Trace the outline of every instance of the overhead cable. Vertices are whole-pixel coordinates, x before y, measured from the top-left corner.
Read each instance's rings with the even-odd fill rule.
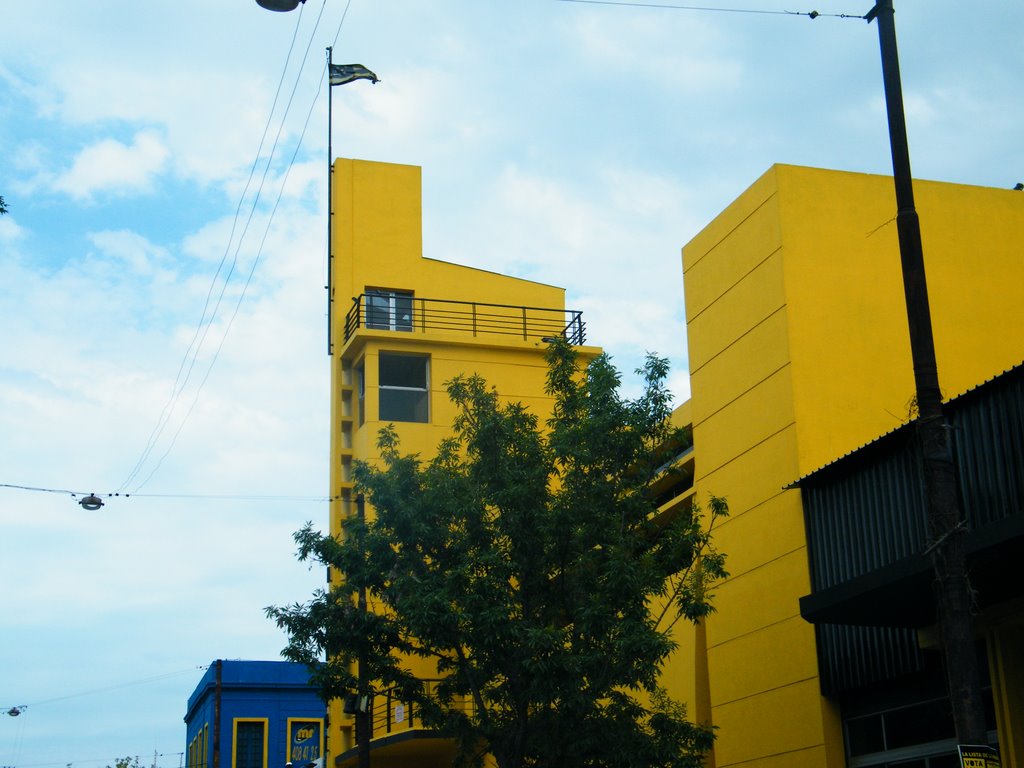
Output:
[[[623,0],[559,0],[557,1],[584,4],[653,8],[661,8],[665,9],[746,14],[774,15],[805,16],[813,20],[820,17],[827,17],[865,20],[865,16],[861,14],[845,14],[821,13],[817,11],[803,12],[783,10],[717,7],[711,6],[698,6],[664,3],[638,2],[627,2]]]
[[[136,479],[168,425],[193,371],[236,268],[241,247],[253,218],[282,134],[306,62],[326,5],[324,0],[309,39],[286,105],[244,225],[236,243],[229,267],[211,311],[210,300],[231,249],[243,205],[260,162],[260,158],[271,126],[294,49],[302,19],[301,8],[269,115],[245,186],[239,198],[226,248],[211,283],[196,331],[183,357],[170,395],[140,457],[126,479],[120,485],[117,490],[122,491]],[[150,480],[174,446],[193,410],[203,388],[218,358],[231,326],[230,321],[201,381],[197,387],[192,403],[180,421],[168,445],[143,481],[136,486],[136,491]],[[255,265],[255,261],[232,313],[233,320],[250,284]],[[294,153],[288,165],[288,172],[296,159]]]

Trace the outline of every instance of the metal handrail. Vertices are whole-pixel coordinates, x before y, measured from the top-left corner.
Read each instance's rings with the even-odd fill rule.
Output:
[[[488,335],[514,336],[524,340],[563,337],[572,345],[583,345],[586,339],[585,328],[581,311],[489,303],[410,297],[410,311],[400,315],[393,307],[385,310],[374,308],[369,319],[365,293],[353,298],[353,304],[345,318],[344,335],[346,343],[360,327],[409,333],[434,331]]]
[[[371,739],[383,737],[393,733],[424,728],[419,710],[414,702],[404,698],[394,689],[389,689],[374,695],[370,709],[371,725]],[[453,710],[472,715],[476,708],[469,696],[453,702],[451,706]],[[441,679],[422,679],[422,683],[426,696],[433,696]]]

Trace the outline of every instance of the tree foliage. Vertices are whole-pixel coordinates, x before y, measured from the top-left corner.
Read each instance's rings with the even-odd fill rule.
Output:
[[[619,396],[620,377],[606,356],[597,357],[581,372],[573,349],[562,342],[549,349],[547,391],[555,404],[545,429],[524,405],[504,402],[479,376],[457,377],[446,388],[458,411],[452,434],[429,461],[401,453],[397,432],[390,426],[379,433],[380,463],[356,466],[357,488],[372,505],[373,514],[344,520],[341,540],[318,533],[310,523],[296,534],[300,559],[326,564],[341,577],[307,603],[267,611],[290,636],[284,656],[309,664],[326,698],[359,688],[355,662],[362,658],[376,693],[390,688],[417,707],[425,722],[459,741],[461,764],[473,764],[490,753],[501,768],[631,766],[678,768],[697,766],[713,739],[710,731],[687,722],[683,706],[670,700],[659,684],[659,671],[675,646],[670,628],[681,619],[696,621],[712,610],[708,586],[725,575],[723,556],[714,550],[709,533],[716,518],[727,513],[724,500],[713,498],[705,515],[698,508],[660,519],[649,486],[689,442],[689,434],[671,425],[666,361],[650,355],[643,369],[644,390],[634,401]],[[408,660],[418,657],[434,662],[442,681],[428,691],[411,673]],[[370,611],[357,609],[359,590],[369,595]]]
[[[0,215],[4,215],[8,213],[8,208],[4,198],[0,195]]]

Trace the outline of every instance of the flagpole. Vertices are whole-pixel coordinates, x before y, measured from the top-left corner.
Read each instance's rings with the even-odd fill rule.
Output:
[[[333,164],[332,141],[332,90],[335,85],[341,85],[362,79],[371,80],[374,84],[380,81],[375,74],[360,64],[334,65],[332,57],[333,47],[327,47],[328,123],[327,150],[328,159],[327,232],[328,241],[327,248],[327,283],[325,287],[328,294],[327,311],[328,319],[327,336],[328,356],[333,355],[332,325],[333,293],[334,289],[332,278],[333,274]]]
[[[332,134],[332,94],[333,88],[331,82],[332,46],[326,47],[327,60],[328,112],[327,145],[327,159],[328,163],[327,182],[328,187],[327,200],[327,283],[325,287],[328,295],[327,308],[327,347],[329,356],[333,355],[332,340],[332,313],[333,291],[332,277],[333,245],[332,231],[333,209],[332,205],[333,189]]]

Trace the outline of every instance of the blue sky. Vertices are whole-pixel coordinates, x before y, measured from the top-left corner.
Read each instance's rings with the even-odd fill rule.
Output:
[[[383,78],[335,89],[334,154],[423,166],[425,255],[566,286],[570,307],[584,310],[593,343],[603,345],[630,372],[649,349],[672,359],[674,391],[685,400],[687,389],[680,247],[776,161],[882,174],[890,172],[876,29],[859,20],[526,0],[515,2],[456,0],[308,0],[301,14],[270,14],[250,0],[204,0],[4,2],[0,30],[0,190],[11,210],[0,222],[0,483],[97,493],[132,492],[88,513],[67,495],[0,488],[0,708],[29,705],[20,717],[0,717],[0,765],[104,766],[127,754],[174,768],[184,747],[184,701],[213,658],[276,658],[285,640],[263,617],[262,607],[304,599],[323,578],[294,562],[291,533],[308,520],[326,520],[328,406],[324,303],[326,103],[321,86],[325,46],[335,42],[335,62],[361,62]],[[913,166],[917,177],[1008,188],[1024,178],[1024,4],[1007,0],[900,2],[897,19]],[[170,399],[211,290],[224,296],[150,454],[127,483]],[[708,2],[709,6],[863,15],[870,0],[823,0],[807,6]],[[269,119],[257,180],[268,167],[259,203],[242,194]],[[235,268],[227,283],[216,270],[224,257]],[[271,119],[271,104],[284,70],[282,95]]]

